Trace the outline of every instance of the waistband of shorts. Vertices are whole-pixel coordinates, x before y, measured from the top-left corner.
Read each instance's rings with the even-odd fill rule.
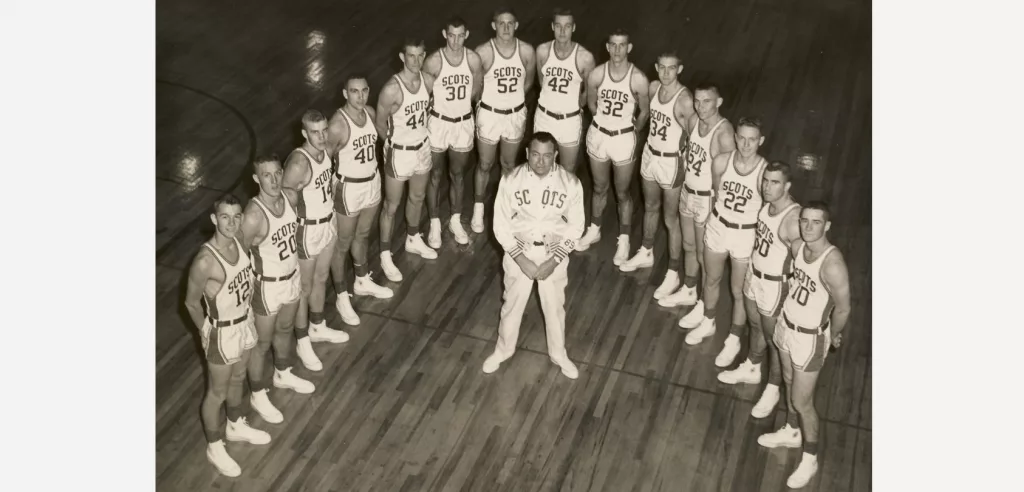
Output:
[[[374,168],[374,172],[370,175],[366,177],[349,177],[336,172],[336,177],[343,183],[363,183],[371,181],[377,176],[378,171]]]
[[[603,127],[597,124],[596,121],[592,121],[592,126],[602,132],[609,136],[615,136],[625,134],[631,132],[635,130],[635,126],[632,126],[618,130],[610,130]]]
[[[662,152],[655,149],[648,143],[647,146],[648,150],[655,156],[664,157],[677,157],[681,154],[679,151],[673,152]]]
[[[700,191],[694,190],[690,187],[689,186],[684,184],[684,188],[688,193],[700,196],[709,197],[711,196],[711,191],[709,190],[702,190]]]
[[[717,212],[717,208],[713,207],[712,210],[713,215],[721,221],[725,226],[733,229],[746,230],[750,230],[756,228],[756,223],[744,224],[737,224],[727,220],[723,217]]]
[[[211,325],[217,328],[222,328],[232,326],[244,322],[249,317],[249,313],[248,308],[244,315],[240,317],[233,320],[217,320],[209,316],[206,318],[210,321]]]
[[[510,109],[497,109],[482,101],[479,103],[479,107],[495,113],[500,114],[507,115],[515,113],[525,108],[525,102],[520,104],[514,108]]]
[[[444,121],[452,123],[459,123],[466,120],[470,119],[473,115],[472,111],[460,117],[450,117],[439,113],[433,109],[429,110],[431,116],[439,118]]]
[[[562,120],[574,117],[582,113],[582,108],[570,113],[561,114],[550,111],[542,106],[543,105],[538,104],[537,109],[541,111],[551,117],[557,120]]]
[[[258,273],[255,274],[256,279],[260,281],[271,282],[281,281],[285,281],[290,279],[297,273],[298,269],[294,269],[291,273],[281,277],[267,277],[262,275]]]
[[[751,262],[751,267],[753,275],[765,280],[774,281],[784,281],[788,279],[790,275],[778,275],[766,274],[758,270]]]
[[[311,219],[300,217],[299,216],[298,221],[303,225],[316,225],[326,223],[330,221],[333,217],[334,212],[332,210],[327,216],[317,219]]]
[[[428,140],[429,139],[425,137],[419,144],[413,145],[403,145],[395,144],[389,140],[387,142],[387,146],[392,149],[397,150],[417,151],[425,145]]]
[[[829,323],[827,322],[819,328],[808,328],[797,325],[791,322],[785,314],[786,313],[782,313],[782,319],[787,327],[796,331],[807,334],[813,335],[817,335],[823,333],[825,329],[827,329]]]

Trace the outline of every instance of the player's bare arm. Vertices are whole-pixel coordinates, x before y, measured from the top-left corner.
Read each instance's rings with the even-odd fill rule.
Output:
[[[425,60],[421,70],[422,73],[432,75],[435,79],[440,73],[442,66],[441,50],[437,50],[428,56]]]
[[[423,77],[423,84],[425,85],[424,89],[426,90],[428,94],[432,95],[433,88],[435,80],[436,80],[436,76],[428,73],[422,73]]]
[[[536,66],[541,67],[545,64],[548,58],[552,44],[553,46],[553,41],[547,41],[537,46],[535,51],[536,55]],[[539,83],[541,75],[538,70],[537,78]]]
[[[350,135],[350,131],[348,123],[345,117],[340,114],[343,110],[339,109],[330,119],[327,131],[327,143],[326,148],[333,160],[337,157],[338,153],[348,142]]]
[[[471,101],[474,104],[479,101],[482,95],[483,85],[483,74],[484,70],[482,65],[481,56],[474,51],[466,49],[465,54],[468,60],[468,63],[472,78],[473,83]]]
[[[390,138],[390,131],[388,127],[388,119],[400,108],[404,98],[400,87],[394,78],[390,78],[381,91],[378,102],[374,119],[374,124],[376,127],[379,135],[383,138]]]
[[[821,272],[822,281],[832,296],[834,307],[831,318],[831,333],[833,346],[838,347],[851,310],[851,306],[848,270],[842,253],[837,249],[833,249],[824,261]]]
[[[591,113],[591,114],[597,115],[598,89],[603,79],[604,71],[594,69],[586,79],[586,88],[587,106]]]
[[[725,121],[718,128],[716,138],[711,143],[710,150],[712,154],[716,156],[729,153],[736,150],[735,137],[735,132],[731,122]]]
[[[783,242],[783,244],[790,245],[800,239],[799,219],[801,208],[798,206],[788,212],[787,217],[784,217],[780,225],[780,238]]]
[[[215,266],[220,266],[207,249],[201,247],[190,268],[185,299],[184,303],[189,315],[197,329],[202,329],[204,322],[204,314],[201,302],[207,283],[215,274]]]
[[[533,47],[529,44],[520,40],[519,42],[520,54],[521,59],[525,68],[524,93],[528,93],[534,85],[536,81],[537,72],[536,55]]]
[[[689,89],[684,86],[679,95],[673,110],[676,121],[681,125],[686,141],[689,139],[689,135],[693,129],[690,122],[696,117],[696,113],[694,109],[694,104],[693,96]]]
[[[494,54],[491,47],[491,43],[489,41],[481,44],[474,49],[474,52],[480,57],[482,73],[489,70],[493,64],[494,58]]]
[[[250,200],[245,209],[243,221],[239,229],[241,236],[239,239],[243,246],[247,251],[264,240],[267,233],[267,229],[268,225],[267,220],[261,208]]]
[[[298,213],[297,209],[297,205],[299,200],[298,196],[298,192],[292,189],[282,187],[282,193],[287,196],[288,204],[296,214]]]
[[[293,151],[286,160],[282,183],[283,188],[294,190],[300,190],[308,184],[311,178],[311,167],[308,159],[303,152]]]
[[[636,120],[635,126],[635,130],[639,136],[648,123],[648,119],[650,114],[650,82],[644,73],[639,70],[633,70],[630,85],[637,102],[640,112]]]
[[[587,88],[590,86],[589,79],[590,74],[594,71],[596,63],[593,54],[580,44],[577,53],[577,68],[582,76],[583,80],[583,89],[580,93],[580,108],[587,106]]]
[[[712,204],[716,203],[718,196],[718,192],[721,182],[722,177],[727,169],[728,166],[729,154],[719,154],[714,159],[712,163],[712,179],[713,183],[712,190]]]

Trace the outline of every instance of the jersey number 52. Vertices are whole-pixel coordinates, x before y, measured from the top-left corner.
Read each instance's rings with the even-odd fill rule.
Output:
[[[517,88],[519,80],[518,78],[498,78],[497,80],[498,88],[497,92],[502,94],[507,93],[515,92]]]

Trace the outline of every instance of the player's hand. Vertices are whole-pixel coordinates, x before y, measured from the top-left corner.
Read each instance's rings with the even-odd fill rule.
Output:
[[[833,336],[831,340],[831,344],[834,348],[839,349],[842,341],[842,333]]]
[[[540,265],[536,273],[536,280],[544,280],[549,277],[557,266],[556,260],[552,257],[547,260]]]
[[[523,272],[525,276],[532,280],[536,279],[537,275],[538,267],[533,261],[529,259],[524,255],[519,255],[515,260]]]

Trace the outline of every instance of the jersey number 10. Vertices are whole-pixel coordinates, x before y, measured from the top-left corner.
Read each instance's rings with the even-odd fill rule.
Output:
[[[809,299],[809,291],[806,287],[802,286],[798,286],[793,292],[790,297],[795,300],[798,304],[802,306],[806,306]]]

